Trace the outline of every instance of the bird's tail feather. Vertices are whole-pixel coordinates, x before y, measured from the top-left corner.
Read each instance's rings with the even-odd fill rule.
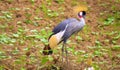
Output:
[[[43,49],[43,54],[46,55],[50,55],[54,52],[53,51],[50,47],[49,45],[45,45],[45,47]]]

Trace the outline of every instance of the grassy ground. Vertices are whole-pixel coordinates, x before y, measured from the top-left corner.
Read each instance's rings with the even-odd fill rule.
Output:
[[[120,15],[120,0],[103,0],[105,1],[97,0],[94,1],[90,0],[44,0],[46,1],[40,0],[0,0],[0,70],[53,70],[51,69],[58,70],[62,69],[64,70],[68,69],[73,70],[84,70],[84,68],[91,66],[95,68],[95,70],[119,70],[120,68]],[[81,4],[83,3],[88,5],[89,10],[87,11],[86,20],[86,25],[83,30],[76,35],[74,35],[68,40],[67,45],[69,53],[69,68],[66,67],[66,63],[62,63],[61,60],[61,44],[57,49],[59,50],[55,50],[55,56],[57,56],[57,61],[51,56],[45,56],[42,54],[42,50],[44,46],[44,45],[49,44],[47,40],[50,35],[52,30],[58,23],[67,18],[74,17],[76,17],[76,14],[73,14],[72,8],[77,5]]]

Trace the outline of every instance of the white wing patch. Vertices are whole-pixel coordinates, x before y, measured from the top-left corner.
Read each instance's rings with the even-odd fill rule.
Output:
[[[68,24],[67,24],[64,30],[59,32],[60,33],[55,34],[56,37],[59,42],[61,41],[61,39],[65,32],[68,26]]]

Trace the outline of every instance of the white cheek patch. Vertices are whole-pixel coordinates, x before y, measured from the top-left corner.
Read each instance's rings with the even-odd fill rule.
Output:
[[[79,15],[82,16],[82,12],[80,12]]]

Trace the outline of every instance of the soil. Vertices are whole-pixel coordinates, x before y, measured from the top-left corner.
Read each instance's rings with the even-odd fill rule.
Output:
[[[86,46],[94,46],[96,45],[95,40],[96,42],[96,38],[101,42],[102,42],[102,45],[111,47],[113,45],[110,43],[106,43],[105,44],[104,39],[111,39],[112,41],[112,37],[103,34],[107,32],[107,31],[111,31],[114,29],[109,26],[104,27],[101,21],[99,21],[101,17],[103,19],[107,18],[107,15],[101,15],[103,16],[99,15],[103,12],[105,13],[103,14],[114,14],[114,10],[113,10],[111,9],[111,5],[114,5],[119,8],[118,9],[114,9],[120,11],[119,6],[120,8],[120,2],[117,3],[113,0],[103,0],[105,1],[99,0],[74,0],[76,1],[75,4],[71,3],[74,1],[69,0],[65,0],[65,3],[61,4],[59,4],[55,1],[52,1],[52,6],[47,6],[52,10],[58,11],[59,6],[63,7],[64,14],[60,14],[59,16],[54,18],[55,17],[49,18],[47,17],[37,21],[37,25],[39,26],[36,26],[32,24],[27,24],[24,22],[26,18],[26,13],[29,13],[33,16],[27,17],[30,19],[34,21],[34,18],[35,16],[40,17],[45,17],[45,15],[43,11],[38,11],[38,13],[35,13],[38,7],[39,9],[43,2],[46,6],[47,4],[47,2],[42,0],[35,0],[35,2],[33,6],[30,1],[26,0],[11,0],[13,2],[9,2],[11,1],[9,0],[0,0],[0,11],[7,11],[11,8],[18,8],[21,10],[13,10],[9,12],[13,13],[13,17],[12,21],[8,21],[0,20],[0,24],[8,23],[6,24],[10,25],[4,30],[0,30],[1,33],[5,33],[4,32],[8,34],[16,33],[18,30],[19,26],[23,26],[26,29],[32,30],[34,29],[39,30],[49,25],[50,28],[52,32],[52,30],[58,23],[64,19],[72,17],[76,17],[76,16],[71,9],[72,9],[74,5],[78,5],[80,4],[78,3],[83,3],[85,2],[88,6],[89,9],[86,16],[86,25],[90,28],[85,32],[86,31],[82,31],[76,35],[80,35],[83,39],[81,42],[77,40],[77,38],[75,39],[72,37],[69,39],[73,42],[77,42],[75,43],[67,44],[67,46],[76,45],[75,50],[79,50],[79,49],[87,51],[85,52],[88,53],[93,53],[93,50],[89,50]],[[25,52],[22,52],[23,51],[22,48],[29,46],[30,42],[31,41],[26,41],[24,45],[19,45],[19,43],[18,43],[14,46],[17,46],[21,52],[19,53],[18,55],[14,55],[8,52],[16,48],[12,47],[11,49],[11,46],[3,45],[5,46],[1,45],[0,46],[3,46],[3,50],[6,51],[8,56],[10,55],[14,57],[14,58],[9,59],[5,60],[0,60],[0,65],[2,65],[6,66],[6,70],[21,70],[18,68],[22,66],[19,65],[15,66],[11,64],[14,64],[14,59],[19,58],[19,56],[22,56],[20,55],[26,53]],[[120,58],[116,57],[117,56],[115,55],[120,53],[119,51],[117,52],[113,50],[112,53],[114,55],[111,59],[108,54],[101,57],[96,57],[91,60],[98,62],[105,61],[106,61],[106,63],[102,65],[102,64],[99,65],[101,69],[102,70],[119,70],[120,68]],[[65,63],[61,64],[62,63],[59,59],[55,64],[55,65],[61,67],[61,70],[84,70],[85,67],[90,67],[84,61],[79,63],[74,62],[75,58],[76,59],[78,58],[75,56],[69,55],[69,65],[67,66],[68,65],[64,62]],[[24,67],[28,70],[37,70],[37,66],[41,65],[38,63],[40,62],[33,64],[23,64]],[[40,51],[35,47],[31,47],[31,50],[27,52],[26,54],[28,58],[26,61],[30,62],[29,61],[29,56],[30,54],[34,53],[39,60],[39,56],[36,51]],[[44,70],[57,70],[55,66],[52,66],[51,69],[48,67],[49,68],[44,67],[40,70]],[[96,35],[93,35],[92,32],[100,32],[99,38],[97,38]],[[18,27],[17,23],[18,21],[22,21],[22,22]],[[114,63],[118,65],[116,67],[112,67]],[[99,29],[101,28],[98,27],[102,27],[103,29],[103,31]],[[120,40],[118,40],[117,42],[119,45]],[[41,43],[40,46],[43,46],[43,43]],[[27,35],[32,34],[28,32]],[[0,15],[3,15],[1,12]],[[71,54],[70,51],[69,54]],[[87,38],[85,37],[88,36]],[[104,47],[107,48],[109,47]],[[89,40],[88,38],[89,36]],[[84,35],[85,34],[87,35]]]

